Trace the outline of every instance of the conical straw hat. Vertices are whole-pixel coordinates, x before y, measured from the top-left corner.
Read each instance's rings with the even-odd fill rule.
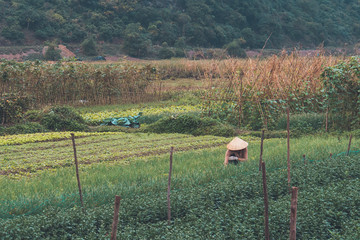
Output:
[[[230,150],[235,151],[245,149],[248,145],[249,144],[245,141],[237,137],[236,137],[227,145],[227,149]]]

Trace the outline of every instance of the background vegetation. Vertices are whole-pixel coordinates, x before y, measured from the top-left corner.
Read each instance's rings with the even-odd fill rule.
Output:
[[[160,0],[149,1],[141,0],[103,0],[99,1],[91,0],[87,1],[79,0],[70,1],[18,0],[14,1],[6,0],[0,0],[0,44],[5,45],[28,43],[41,43],[46,40],[57,39],[64,43],[80,43],[93,39],[99,42],[114,43],[121,43],[126,53],[132,56],[140,57],[150,55],[160,47],[165,48],[160,57],[183,55],[183,49],[187,46],[194,47],[231,48],[238,46],[245,48],[261,48],[269,36],[268,46],[272,48],[295,47],[309,47],[313,48],[323,43],[327,46],[344,46],[344,44],[354,44],[358,41],[360,34],[359,16],[360,6],[358,0],[337,1],[333,0],[311,1],[303,0],[247,1],[181,0],[168,1]],[[242,52],[236,53],[231,49],[231,55],[241,56]],[[167,47],[173,47],[177,49],[172,52],[167,51]]]

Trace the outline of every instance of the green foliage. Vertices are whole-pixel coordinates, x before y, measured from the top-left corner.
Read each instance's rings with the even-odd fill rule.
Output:
[[[228,53],[231,57],[242,57],[242,58],[246,57],[246,54],[243,48],[241,47],[247,42],[244,39],[240,38],[241,39],[236,39],[231,42],[225,46],[226,49]]]
[[[293,131],[303,133],[313,133],[321,131],[325,131],[325,114],[313,113],[305,113],[301,114],[292,114],[290,117],[290,129],[293,133]],[[274,126],[274,129],[279,130],[286,130],[287,126],[287,117],[286,115],[282,115],[277,121],[276,126]]]
[[[0,97],[0,123],[3,124],[10,124],[19,122],[22,120],[23,114],[28,108],[29,106],[29,99],[28,97],[17,94],[5,94]]]
[[[14,3],[10,1],[3,1],[0,5],[0,15],[3,19],[1,35],[13,43],[20,42],[29,35],[24,32],[31,32],[40,41],[56,38],[66,43],[82,43],[89,32],[96,37],[96,41],[113,42],[124,41],[124,50],[132,56],[145,56],[147,47],[152,44],[158,45],[165,41],[172,47],[183,49],[187,46],[194,47],[211,47],[220,48],[230,43],[235,39],[243,38],[246,42],[241,48],[261,48],[271,34],[266,47],[274,48],[293,47],[299,43],[304,47],[315,47],[322,43],[326,45],[342,46],[346,43],[354,44],[359,40],[359,5],[357,0],[341,1],[288,1],[284,0],[264,2],[259,0],[251,1],[196,1],[192,0],[170,1],[154,1],[150,3],[146,1],[84,1],[80,0],[66,1],[33,1],[19,0]],[[141,31],[134,29],[134,25],[141,26]],[[237,56],[243,55],[240,50]],[[134,37],[134,33],[139,36]]]
[[[95,41],[93,38],[88,38],[84,40],[81,45],[83,54],[85,54],[87,56],[95,56],[97,55],[97,51]]]
[[[200,153],[178,154],[175,162],[171,193],[172,219],[171,225],[167,225],[167,215],[166,194],[159,196],[159,192],[166,188],[166,176],[164,176],[168,166],[168,157],[153,162],[149,161],[136,163],[127,170],[125,166],[96,169],[105,175],[105,185],[84,192],[86,213],[81,211],[77,193],[62,195],[53,201],[69,201],[72,205],[68,208],[49,206],[39,212],[23,214],[13,206],[10,211],[14,215],[20,214],[21,216],[1,220],[0,238],[12,240],[15,236],[23,238],[70,238],[107,239],[113,215],[113,197],[120,191],[122,195],[118,236],[122,239],[173,239],[175,235],[185,239],[263,239],[263,212],[262,179],[258,172],[257,161],[227,168],[215,164],[219,151],[205,151]],[[358,207],[359,201],[358,194],[360,171],[358,162],[360,156],[352,156],[306,162],[306,166],[298,160],[292,169],[292,184],[302,189],[298,199],[297,226],[297,237],[303,239],[329,239],[339,237],[343,239],[358,239],[360,234],[357,227],[359,211]],[[269,201],[270,234],[273,239],[284,239],[288,234],[290,203],[286,174],[286,166],[274,168],[267,164],[267,182]],[[44,176],[36,181],[46,180],[56,182],[56,178]],[[70,170],[68,175],[55,174],[57,176],[70,177]],[[119,173],[124,177],[118,180]],[[112,182],[110,176],[116,179]],[[77,182],[73,176],[71,180]]]
[[[167,59],[171,58],[175,56],[175,52],[170,48],[169,48],[167,43],[165,41],[162,45],[162,46],[159,52],[159,57],[162,59]]]
[[[8,26],[2,29],[4,30],[1,31],[1,35],[7,39],[19,43],[17,42],[21,42],[24,38],[24,35],[21,29],[18,25],[11,25],[13,26]]]
[[[44,56],[45,60],[54,61],[60,60],[61,59],[60,50],[55,48],[56,47],[52,44],[50,45],[49,45],[46,51]]]
[[[41,124],[45,126],[48,129],[56,131],[83,131],[88,129],[87,125],[86,125],[84,120],[73,108],[64,106],[57,106],[59,107],[55,107],[51,108],[49,112],[45,114],[44,115],[41,120]]]
[[[322,75],[324,87],[324,91],[326,95],[326,106],[329,112],[331,122],[334,129],[338,128],[347,130],[360,128],[360,59],[357,57],[353,57],[347,62],[342,62],[335,66],[326,68]]]
[[[150,46],[151,42],[151,41],[148,37],[145,30],[141,25],[140,23],[134,23],[127,25],[127,26],[125,30],[124,43],[123,48],[130,56],[141,57],[146,55],[148,51],[148,47]]]
[[[229,125],[223,124],[213,119],[207,117],[203,118],[192,114],[183,114],[181,115],[165,117],[159,120],[152,124],[148,125],[144,131],[152,132],[157,133],[183,133],[195,135],[195,136],[200,135],[228,136],[235,136],[235,128]]]
[[[38,123],[34,123],[30,122],[28,123],[20,124],[16,124],[12,126],[8,127],[4,127],[0,128],[0,133],[1,135],[16,134],[28,134],[35,133],[46,132],[47,130],[45,127]]]

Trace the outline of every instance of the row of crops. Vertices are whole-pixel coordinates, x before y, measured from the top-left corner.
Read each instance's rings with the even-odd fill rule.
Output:
[[[80,164],[84,164],[88,165],[93,163],[121,161],[123,163],[128,163],[132,158],[143,159],[150,156],[163,154],[168,152],[171,146],[176,146],[177,150],[180,151],[195,149],[209,148],[225,144],[229,139],[219,137],[209,136],[196,137],[178,134],[161,135],[140,133],[135,134],[113,133],[75,133],[80,138],[76,140],[76,147]],[[1,137],[0,142],[7,145],[24,143],[26,138],[28,144],[5,146],[0,146],[0,173],[3,175],[30,175],[38,171],[45,170],[49,170],[66,166],[72,166],[74,159],[72,143],[70,139],[70,133],[62,132],[64,133],[53,133],[29,134],[21,136]],[[36,142],[45,140],[50,140],[40,144]]]
[[[85,121],[91,124],[96,125],[102,123],[104,119],[111,118],[121,117],[134,116],[138,115],[140,113],[144,116],[151,116],[171,114],[179,114],[193,112],[201,112],[201,105],[194,105],[196,106],[188,105],[174,105],[170,106],[152,107],[151,106],[140,108],[135,108],[124,110],[117,109],[117,110],[89,112],[85,112],[81,114]]]
[[[151,155],[128,158],[126,164],[113,164],[114,161],[101,161],[88,165],[80,164],[80,176],[83,185],[85,209],[85,214],[79,205],[74,168],[56,168],[52,171],[39,171],[31,177],[20,176],[15,180],[8,175],[1,177],[0,188],[0,239],[13,239],[17,237],[23,239],[108,239],[111,227],[114,195],[122,195],[118,236],[122,239],[263,239],[263,205],[261,176],[258,170],[258,160],[260,144],[257,139],[249,139],[249,161],[241,165],[224,167],[222,163],[226,144],[230,139],[206,136],[202,137],[174,134],[111,134],[97,136],[88,136],[76,139],[79,159],[88,151],[93,160],[99,159],[105,149],[119,152],[132,150],[137,151],[143,146],[160,149],[163,145],[165,155],[159,151]],[[353,139],[350,157],[345,154],[349,140],[347,136],[333,137],[329,135],[305,137],[291,140],[292,186],[299,187],[297,234],[298,239],[358,239],[360,235],[359,226],[359,208],[360,200],[358,195],[360,171],[358,163],[360,146],[359,139]],[[286,139],[271,139],[264,142],[264,154],[267,170],[269,201],[270,235],[272,239],[288,239],[290,209],[290,197],[288,193],[286,166]],[[71,140],[41,142],[8,146],[3,146],[9,159],[22,155],[16,162],[26,157],[29,162],[46,161],[46,151],[51,159],[61,158],[68,154],[72,156]],[[172,203],[172,221],[170,226],[167,225],[167,215],[166,192],[169,159],[168,154],[170,146],[175,146],[171,199]],[[195,150],[191,149],[206,145],[205,149]],[[180,152],[183,142],[186,151]],[[306,163],[302,160],[306,153]],[[80,160],[83,164],[88,160]],[[331,159],[329,153],[333,154]]]

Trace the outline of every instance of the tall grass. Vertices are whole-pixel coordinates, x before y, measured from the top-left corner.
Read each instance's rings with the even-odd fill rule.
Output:
[[[226,67],[222,68],[220,64],[213,62],[213,68],[206,72],[208,86],[204,98],[204,110],[210,114],[221,115],[231,115],[234,124],[241,125],[260,123],[260,125],[252,128],[260,128],[274,122],[279,115],[284,112],[285,108],[290,107],[292,112],[316,111],[322,111],[322,104],[324,97],[322,80],[320,76],[326,66],[330,66],[336,63],[339,59],[331,56],[303,57],[299,56],[295,51],[289,55],[285,54],[264,59],[228,60]]]
[[[12,61],[2,61],[0,64],[0,95],[5,96],[10,93],[28,97],[35,106],[50,104],[74,104],[80,101],[90,104],[110,104],[122,102],[139,102],[146,101],[154,98],[155,93],[146,91],[148,86],[156,77],[152,68],[143,64],[134,65],[129,63],[109,64],[93,64],[66,62],[60,62],[53,64],[42,62],[29,62],[19,63]]]

